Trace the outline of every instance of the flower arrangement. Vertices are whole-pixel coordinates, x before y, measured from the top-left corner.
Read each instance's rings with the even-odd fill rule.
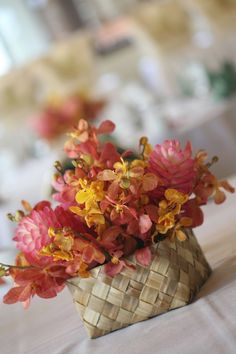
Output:
[[[193,157],[190,141],[182,149],[178,140],[167,140],[162,144],[158,144],[153,148],[146,137],[141,138],[139,144],[139,155],[131,161],[131,151],[126,151],[121,154],[111,142],[100,143],[98,135],[110,133],[116,128],[111,121],[104,121],[98,128],[91,126],[86,120],[81,120],[69,135],[69,139],[65,144],[65,152],[72,161],[75,169],[62,172],[60,162],[54,163],[57,171],[52,182],[56,192],[53,197],[58,204],[54,209],[49,201],[41,201],[32,208],[26,200],[22,202],[24,210],[17,211],[15,215],[9,214],[9,218],[18,223],[13,239],[19,252],[14,266],[0,263],[0,276],[9,276],[14,280],[14,286],[5,296],[3,301],[7,304],[21,302],[27,307],[35,294],[42,298],[51,298],[61,291],[69,279],[75,277],[89,278],[91,269],[103,264],[105,273],[112,277],[128,267],[132,272],[134,266],[127,261],[126,256],[134,254],[138,263],[147,267],[152,258],[151,246],[166,239],[184,242],[188,237],[187,228],[193,228],[203,223],[203,213],[201,208],[212,196],[216,204],[222,203],[226,198],[224,190],[233,194],[234,189],[226,180],[220,181],[210,172],[211,165],[217,161],[216,157],[207,163],[207,153],[201,150]]]
[[[60,98],[62,97],[55,96],[50,99],[42,111],[38,115],[31,117],[31,123],[32,127],[39,137],[43,139],[48,141],[52,141],[56,139],[67,132],[70,128],[72,126],[76,125],[81,118],[85,117],[92,120],[96,118],[101,111],[105,104],[104,100],[96,100],[92,98],[87,95],[81,94],[75,94],[65,99]]]

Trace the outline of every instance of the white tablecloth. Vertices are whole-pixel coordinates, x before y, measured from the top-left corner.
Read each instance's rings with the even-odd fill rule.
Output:
[[[30,205],[34,205],[40,200],[49,198],[50,184],[52,180],[52,176],[55,171],[53,167],[54,161],[58,160],[58,154],[55,152],[50,152],[48,155],[40,159],[30,159],[14,169],[0,184],[0,199],[2,196],[2,203],[0,202],[0,249],[11,246],[12,242],[13,230],[15,229],[16,225],[6,218],[7,213],[15,213],[17,210],[22,209],[21,200],[26,200],[32,204]]]
[[[67,289],[55,299],[49,300],[35,299],[28,311],[23,310],[20,305],[6,305],[0,304],[0,340],[1,346],[0,353],[5,354],[121,354],[182,354],[203,353],[225,354],[236,353],[236,196],[231,194],[225,204],[221,206],[211,204],[205,208],[206,222],[196,230],[196,234],[208,260],[213,270],[212,275],[199,294],[195,302],[188,306],[172,311],[160,316],[94,340],[88,339],[82,324],[76,312],[69,293]],[[236,186],[236,176],[232,180]]]

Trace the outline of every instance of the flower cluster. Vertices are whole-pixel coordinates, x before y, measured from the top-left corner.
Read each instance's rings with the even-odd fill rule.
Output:
[[[52,297],[62,290],[67,280],[72,277],[88,277],[92,268],[104,264],[104,271],[109,276],[113,276],[122,271],[124,267],[133,267],[125,257],[133,253],[140,264],[147,266],[152,258],[150,246],[154,243],[168,239],[172,241],[177,238],[181,243],[187,239],[186,228],[198,227],[203,221],[203,213],[201,207],[206,204],[211,196],[218,205],[225,200],[225,190],[232,193],[235,189],[226,181],[220,181],[210,172],[210,168],[217,158],[207,163],[207,155],[205,151],[200,151],[193,157],[191,143],[187,143],[183,150],[177,140],[166,140],[163,144],[152,147],[145,136],[139,140],[139,155],[134,157],[130,151],[119,152],[111,142],[101,143],[98,135],[111,133],[115,127],[111,121],[105,121],[97,128],[89,125],[87,121],[80,120],[77,126],[71,131],[69,140],[65,143],[65,151],[72,162],[75,170],[68,170],[62,173],[58,162],[53,184],[55,191],[53,198],[59,204],[54,210],[49,202],[43,201],[32,208],[27,202],[23,202],[24,211],[18,211],[15,216],[10,214],[10,218],[18,222],[14,237],[19,252],[15,266],[1,265],[1,275],[9,275],[13,278],[15,285],[4,298],[4,302],[9,304],[20,301],[27,305],[34,294],[44,298]]]
[[[101,111],[104,106],[105,102],[102,100],[95,100],[80,94],[78,95],[74,95],[64,100],[58,97],[51,99],[42,112],[35,116],[31,117],[31,123],[32,127],[35,131],[39,137],[48,141],[52,141],[68,131],[70,127],[77,124],[79,120],[86,116],[89,119],[94,119]]]

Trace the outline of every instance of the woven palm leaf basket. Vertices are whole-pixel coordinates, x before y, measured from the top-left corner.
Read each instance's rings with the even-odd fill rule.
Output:
[[[198,292],[201,287],[208,278],[211,272],[210,268],[199,245],[195,236],[191,229],[187,229],[186,232],[188,237],[185,242],[181,242],[176,239],[173,243],[167,240],[158,243],[152,247],[152,260],[149,266],[145,267],[138,264],[133,254],[126,259],[135,266],[135,270],[126,268],[119,274],[114,277],[107,276],[104,272],[103,266],[99,266],[91,270],[91,278],[73,278],[68,281],[68,286],[72,294],[76,307],[88,333],[91,338],[99,337],[116,330],[161,314],[170,310],[184,306],[190,303]]]

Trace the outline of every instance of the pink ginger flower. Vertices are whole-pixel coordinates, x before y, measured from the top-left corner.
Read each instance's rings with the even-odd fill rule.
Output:
[[[16,241],[16,247],[25,254],[26,259],[31,263],[50,263],[51,261],[50,257],[39,256],[38,252],[45,246],[50,242],[50,238],[48,234],[48,230],[50,227],[57,228],[70,227],[74,230],[82,232],[84,231],[83,227],[80,221],[70,212],[65,210],[61,207],[57,207],[54,211],[48,204],[46,207],[38,209],[39,210],[33,209],[29,215],[23,217],[17,226],[13,240]]]
[[[154,149],[151,153],[149,159],[149,171],[155,174],[161,181],[164,189],[169,188],[173,188],[184,193],[191,193],[193,189],[195,181],[196,175],[195,165],[195,161],[192,157],[192,149],[190,141],[185,146],[184,150],[181,149],[179,141],[175,140],[167,140],[161,145],[156,145]]]

